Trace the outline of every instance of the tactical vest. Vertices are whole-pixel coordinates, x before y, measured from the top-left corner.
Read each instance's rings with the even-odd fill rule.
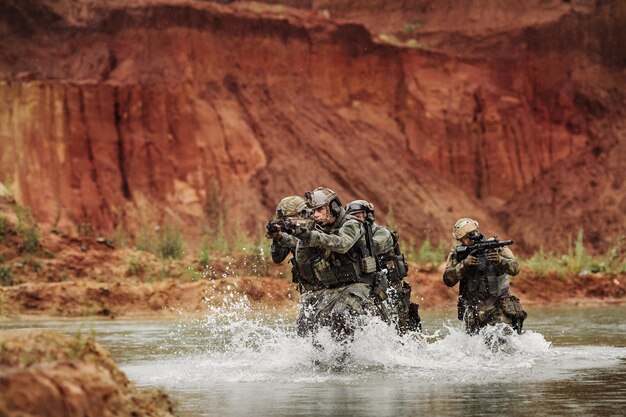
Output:
[[[507,274],[498,274],[495,269],[494,265],[489,264],[483,272],[477,268],[473,268],[464,273],[463,278],[460,283],[460,294],[463,299],[470,304],[475,304],[481,301],[485,301],[491,298],[496,298],[508,293],[509,287],[509,278]]]
[[[304,262],[298,262],[300,275],[303,287],[307,289],[335,288],[359,282],[363,283],[374,284],[376,280],[376,260],[369,254],[365,240],[363,236],[356,241],[349,251],[343,254],[326,250],[318,249],[316,254],[307,258]],[[347,219],[356,219],[352,216],[347,215],[339,220],[341,226]],[[340,228],[331,229],[330,233],[336,234]]]
[[[399,234],[394,230],[389,229],[393,240],[393,250],[380,255],[381,261],[381,265],[388,270],[388,279],[390,283],[399,282],[408,275],[408,264],[406,261],[405,257],[402,253],[399,246]]]

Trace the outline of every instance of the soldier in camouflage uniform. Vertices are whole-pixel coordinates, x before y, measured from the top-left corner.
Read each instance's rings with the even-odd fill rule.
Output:
[[[402,334],[408,331],[421,331],[421,321],[418,311],[419,305],[410,301],[411,285],[403,279],[408,275],[408,266],[399,248],[398,236],[396,232],[376,223],[374,205],[366,200],[356,200],[346,205],[346,213],[353,215],[363,223],[367,233],[371,234],[375,254],[378,258],[380,266],[386,270],[389,289],[387,293],[388,297],[383,304],[389,311],[387,315],[392,323],[396,324],[398,331]]]
[[[286,224],[301,220],[307,219],[310,215],[303,197],[297,196],[289,196],[282,199],[276,207],[275,219],[269,221],[266,227],[267,232],[266,237],[273,240],[270,247],[270,252],[273,262],[278,264],[284,261],[290,253],[294,255],[297,245],[297,239],[293,236],[282,229]],[[293,277],[295,282],[297,282],[296,277]]]
[[[301,279],[295,259],[295,255],[299,241],[292,235],[293,231],[288,229],[296,227],[301,222],[312,222],[310,219],[311,213],[306,204],[304,198],[297,196],[289,196],[282,199],[277,206],[275,214],[275,219],[269,221],[266,227],[267,230],[266,237],[272,239],[270,250],[272,261],[277,264],[283,262],[289,254],[293,255],[289,261],[291,265],[292,281],[297,284],[298,291],[301,293],[306,289],[302,286]]]
[[[381,314],[380,302],[372,293],[379,277],[374,256],[364,239],[364,228],[362,223],[353,216],[346,214],[337,194],[328,188],[318,188],[306,194],[307,204],[313,211],[313,218],[316,224],[312,229],[304,228],[295,233],[302,248],[296,251],[296,261],[305,291],[301,296],[301,309],[299,317],[300,334],[306,334],[322,326],[330,327],[335,337],[339,339],[350,336],[362,317],[366,315]]]
[[[444,282],[450,288],[460,282],[458,306],[458,314],[459,320],[463,320],[467,331],[471,334],[476,333],[485,326],[503,323],[510,325],[520,334],[526,314],[522,309],[519,299],[509,293],[509,276],[516,276],[519,272],[519,265],[512,252],[508,247],[502,247],[488,251],[486,255],[486,266],[481,269],[481,263],[478,257],[471,254],[461,261],[457,261],[457,245],[449,254],[443,278]],[[451,233],[462,245],[470,247],[475,241],[484,241],[484,236],[478,231],[478,222],[468,218],[458,219]]]

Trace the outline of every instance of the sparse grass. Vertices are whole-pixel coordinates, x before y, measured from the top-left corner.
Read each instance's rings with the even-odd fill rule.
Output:
[[[128,247],[130,239],[125,227],[124,223],[120,222],[116,226],[113,238],[113,242],[116,248],[124,248]]]
[[[9,286],[13,284],[12,279],[13,274],[10,266],[5,266],[1,264],[0,265],[0,286]]]
[[[4,216],[0,216],[0,243],[4,243],[7,240],[10,228],[8,221]]]
[[[432,246],[429,239],[427,238],[422,245],[417,253],[417,257],[416,261],[419,263],[428,263],[439,264],[445,261],[446,257],[446,252],[444,244],[442,242],[436,247]]]
[[[401,244],[401,248],[405,248],[405,255],[408,261],[416,263],[424,266],[428,266],[427,271],[434,271],[437,267],[439,265],[446,260],[446,249],[443,242],[439,243],[436,248],[433,246],[428,238],[424,241],[420,247],[416,251],[414,239],[412,237],[407,244]]]
[[[167,224],[159,230],[157,242],[157,254],[163,259],[180,259],[184,254],[184,243],[181,231],[179,228]]]
[[[615,245],[608,251],[606,255],[598,257],[593,257],[588,254],[584,247],[584,238],[582,229],[579,229],[575,243],[569,239],[567,254],[562,255],[557,255],[553,253],[546,253],[542,247],[529,258],[522,261],[522,265],[529,269],[532,273],[538,276],[543,276],[554,274],[564,278],[568,276],[576,275],[587,272],[594,273],[602,272],[607,273],[613,273],[626,272],[626,239],[623,235],[618,238]]]
[[[131,258],[128,262],[127,267],[127,271],[128,275],[137,277],[142,275],[145,271],[145,265],[139,258],[135,257],[131,257]]]
[[[201,269],[205,270],[211,267],[211,255],[209,249],[208,238],[205,236],[202,240],[200,251],[198,257],[199,264]]]
[[[76,226],[77,234],[82,237],[89,237],[93,236],[93,228],[90,222],[81,222],[76,224]]]
[[[15,211],[18,222],[17,227],[17,235],[22,240],[21,249],[22,253],[32,254],[37,252],[40,248],[39,233],[38,227],[32,216],[30,209],[17,205],[15,207]]]
[[[144,223],[137,235],[136,240],[136,249],[151,253],[163,259],[179,259],[183,257],[185,245],[180,228],[167,224],[162,227],[157,226],[152,229]]]

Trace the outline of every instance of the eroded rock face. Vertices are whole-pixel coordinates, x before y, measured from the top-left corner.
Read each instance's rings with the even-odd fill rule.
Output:
[[[172,401],[161,391],[141,391],[136,389],[112,360],[107,352],[90,338],[82,337],[68,337],[50,332],[27,330],[29,331],[5,331],[0,338],[0,413],[4,416],[122,416],[140,415],[160,417],[174,416]]]
[[[324,2],[304,6],[315,10],[295,10],[242,3],[230,6],[173,0],[144,2],[134,6],[105,2],[74,3],[34,1],[21,8],[3,5],[0,89],[0,181],[11,183],[20,201],[32,207],[40,220],[65,224],[85,223],[107,231],[122,223],[132,228],[147,217],[161,221],[165,215],[196,233],[215,226],[215,217],[223,217],[228,227],[257,231],[261,221],[269,216],[281,197],[324,185],[337,190],[345,203],[359,197],[375,202],[380,217],[391,204],[403,235],[446,242],[454,219],[469,215],[478,218],[490,232],[523,232],[527,224],[545,232],[543,204],[508,217],[507,208],[523,195],[541,194],[544,178],[554,182],[572,175],[566,161],[581,160],[599,145],[610,160],[616,143],[624,141],[624,130],[615,126],[620,114],[615,106],[624,103],[623,54],[611,46],[624,32],[618,24],[626,9],[618,0],[576,9],[557,2],[526,5],[515,25],[493,24],[488,16],[446,31],[443,12],[433,3],[423,2],[423,44],[379,41],[384,28],[366,19],[375,36],[359,23],[334,23],[333,17],[364,19],[362,9],[338,6],[323,14]],[[603,193],[601,204],[616,212],[626,193],[622,184]],[[514,238],[531,250],[542,240],[525,234]],[[618,233],[614,230],[593,243],[598,250],[606,247]],[[581,192],[572,193],[572,205],[582,200]],[[566,242],[555,238],[551,244],[563,247]],[[504,211],[496,220],[489,214]],[[597,205],[582,210],[595,213]]]

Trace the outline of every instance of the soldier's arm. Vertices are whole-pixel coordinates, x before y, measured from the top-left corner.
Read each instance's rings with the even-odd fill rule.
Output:
[[[298,239],[286,233],[281,232],[279,238],[272,241],[270,248],[270,252],[273,262],[277,264],[285,260],[291,251],[295,249],[297,245]]]
[[[511,276],[519,275],[519,264],[512,252],[508,247],[504,247],[500,253],[501,257],[500,263],[499,265],[501,269],[501,273],[505,273]]]
[[[363,233],[362,227],[359,221],[350,219],[345,222],[338,231],[337,234],[328,234],[317,231],[312,231],[310,237],[309,246],[317,247],[330,250],[342,254],[348,252],[352,247],[361,237]]]
[[[297,245],[298,241],[298,239],[292,235],[289,234],[284,232],[281,232],[280,237],[277,241],[280,246],[290,249],[295,249]]]
[[[372,238],[374,249],[374,253],[377,255],[385,254],[393,250],[393,238],[391,232],[387,229],[383,227],[379,227],[374,233]]]
[[[452,287],[458,283],[461,279],[463,274],[464,264],[457,262],[454,249],[448,254],[448,256],[443,278],[444,283],[449,287]]]
[[[290,249],[281,245],[275,240],[273,240],[270,247],[270,252],[272,260],[274,263],[278,264],[285,260],[290,253]]]

